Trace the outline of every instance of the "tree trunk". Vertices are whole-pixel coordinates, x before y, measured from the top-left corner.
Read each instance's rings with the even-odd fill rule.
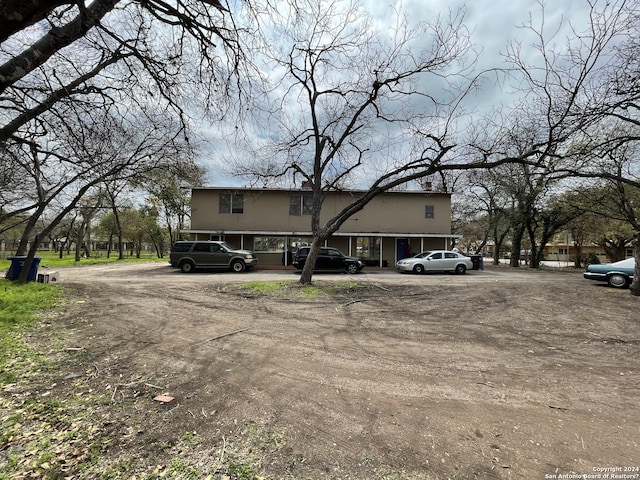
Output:
[[[574,242],[575,255],[574,266],[576,269],[582,268],[582,244],[580,243]]]
[[[39,236],[35,235],[34,239],[28,252],[20,273],[17,279],[17,284],[22,284],[26,283],[29,272],[33,263],[39,242]]]
[[[83,244],[85,236],[85,231],[87,227],[85,220],[83,220],[80,224],[78,228],[78,232],[76,237],[75,256],[75,261],[78,262],[81,260],[81,251],[83,247]]]
[[[311,285],[312,281],[313,272],[315,268],[316,262],[325,239],[323,238],[317,237],[313,239],[312,244],[300,277],[299,283],[303,285]]]
[[[499,235],[498,232],[498,228],[494,228],[494,237],[495,241],[494,250],[494,256],[493,260],[495,265],[499,265],[500,261],[500,253],[506,237],[508,230]]]
[[[124,250],[123,235],[123,231],[119,214],[117,209],[114,205],[113,210],[116,227],[118,240],[119,244],[118,251],[118,259],[120,260],[124,259]]]
[[[625,259],[626,246],[628,242],[628,239],[618,239],[605,242],[602,246],[608,258],[611,263]]]
[[[26,225],[21,238],[16,254],[17,256],[28,255],[27,251],[29,243],[29,238],[35,229],[36,225],[44,210],[45,205],[42,205],[31,215]]]
[[[522,239],[524,235],[524,225],[518,225],[514,230],[512,240],[512,249],[510,261],[510,267],[520,267],[520,254],[522,243]]]
[[[87,258],[91,257],[92,250],[91,239],[91,216],[87,224],[86,231],[85,252]]]
[[[541,253],[542,253],[534,243],[532,243],[531,246],[529,258],[529,268],[539,268],[540,266],[540,261]]]
[[[81,260],[81,238],[80,234],[77,235],[75,246],[75,261],[78,262]]]

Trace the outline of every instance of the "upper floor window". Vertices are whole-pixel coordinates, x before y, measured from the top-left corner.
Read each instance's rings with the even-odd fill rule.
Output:
[[[303,215],[311,215],[312,209],[313,198],[311,195],[291,194],[290,197],[290,207],[289,214],[298,216]]]
[[[243,214],[244,194],[219,194],[219,213],[223,214],[236,213]]]
[[[426,205],[425,208],[425,218],[428,219],[432,219],[434,218],[435,208],[433,205]]]

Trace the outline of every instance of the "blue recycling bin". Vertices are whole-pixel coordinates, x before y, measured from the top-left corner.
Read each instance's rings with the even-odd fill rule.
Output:
[[[11,264],[8,271],[6,275],[6,279],[13,280],[17,280],[20,275],[25,262],[28,256],[11,256],[6,258],[11,261]],[[29,270],[26,281],[28,282],[36,280],[38,268],[40,263],[41,257],[34,257],[33,261]]]

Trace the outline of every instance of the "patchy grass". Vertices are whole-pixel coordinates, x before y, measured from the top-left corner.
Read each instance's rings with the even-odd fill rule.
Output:
[[[273,295],[284,293],[286,289],[290,287],[297,282],[294,281],[253,281],[242,284],[241,288],[249,290],[254,293],[266,294]]]
[[[35,328],[38,318],[38,312],[55,306],[60,299],[61,293],[59,286],[49,285],[32,282],[23,285],[19,285],[9,280],[0,279],[0,386],[16,380],[16,371],[20,364],[34,368],[39,368],[41,360],[39,355],[29,351],[22,339],[23,334]]]
[[[0,279],[0,329],[0,333],[5,333],[4,328],[12,328],[20,326],[32,326],[37,318],[38,310],[44,310],[56,305],[62,295],[58,286],[32,282],[22,285],[20,285],[8,280]]]
[[[306,297],[313,298],[323,295],[338,296],[352,295],[359,290],[370,289],[372,284],[366,283],[361,283],[353,281],[338,281],[336,282],[316,282],[311,285],[306,285],[300,286],[301,294]]]
[[[49,380],[54,367],[46,361],[44,355],[30,348],[24,340],[25,336],[39,326],[41,313],[56,306],[62,297],[61,286],[31,282],[21,285],[2,279],[0,283],[0,400],[0,450],[4,452],[4,460],[0,465],[0,479],[37,478],[64,478],[79,465],[97,457],[96,427],[87,421],[91,414],[93,401],[83,397],[79,399],[59,399],[52,395],[53,384]]]
[[[371,284],[352,281],[324,282],[316,282],[311,285],[302,285],[296,281],[252,281],[239,285],[241,289],[250,291],[261,295],[276,296],[285,294],[297,290],[302,297],[313,298],[323,295],[337,296],[353,294],[359,289],[370,288]]]

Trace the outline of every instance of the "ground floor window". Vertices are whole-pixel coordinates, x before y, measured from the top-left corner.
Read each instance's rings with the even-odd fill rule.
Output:
[[[356,248],[357,256],[361,258],[370,259],[378,259],[380,256],[380,237],[358,237],[356,243]]]
[[[310,246],[312,242],[312,237],[296,237],[274,236],[256,236],[254,239],[254,246],[253,250],[256,252],[269,253],[283,252],[285,250],[294,251],[303,246]]]
[[[288,237],[288,242],[289,248],[287,249],[294,251],[301,247],[307,246],[311,246],[313,240],[312,237]]]
[[[254,246],[253,250],[256,252],[270,253],[279,252],[283,252],[286,242],[286,237],[266,236],[258,236],[254,238]]]

